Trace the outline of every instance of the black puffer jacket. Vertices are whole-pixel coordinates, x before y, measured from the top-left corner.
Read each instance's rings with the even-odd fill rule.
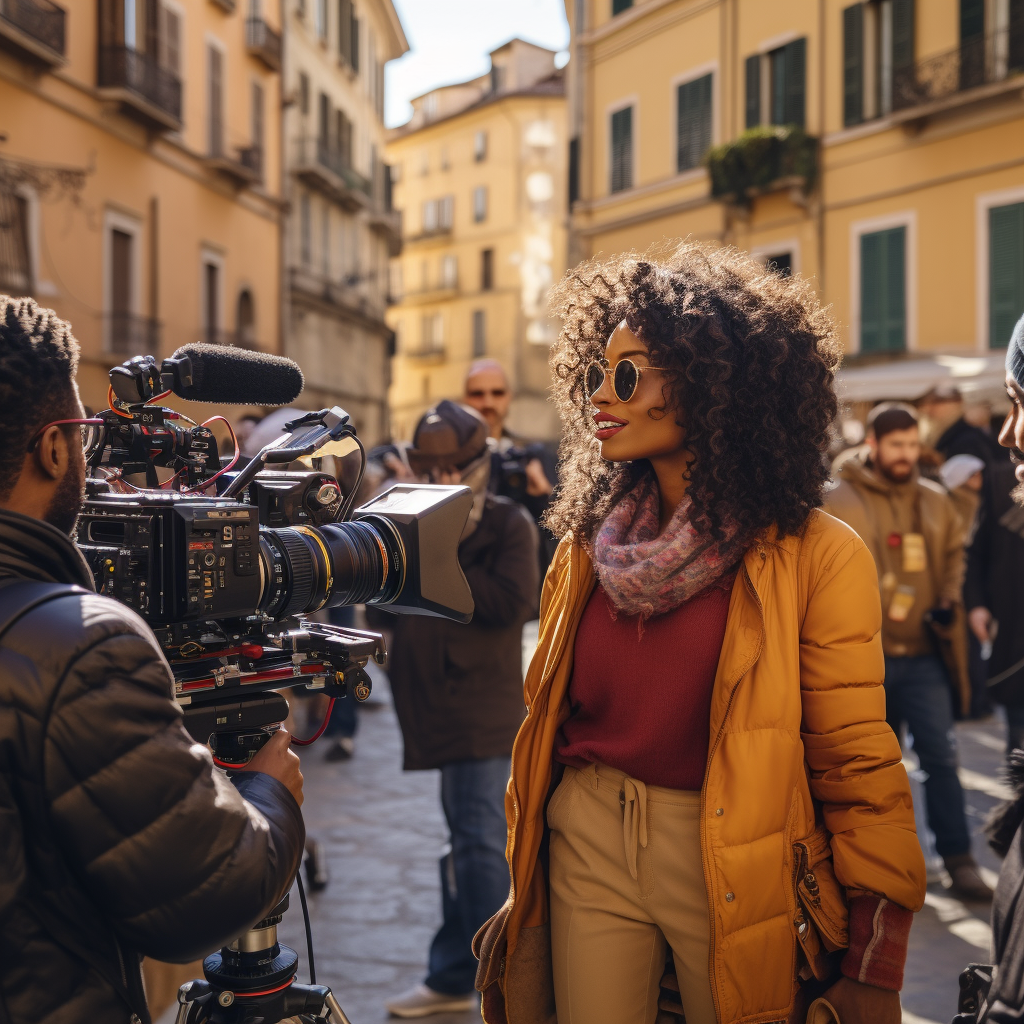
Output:
[[[139,967],[140,955],[184,963],[210,952],[258,920],[289,888],[301,858],[305,834],[299,808],[285,786],[265,774],[245,773],[235,787],[213,766],[208,750],[190,740],[172,696],[171,672],[146,624],[127,608],[95,593],[78,593],[49,600],[17,620],[0,640],[0,1022],[18,1024],[111,1024],[148,1019]],[[24,579],[77,585],[92,592],[92,578],[82,556],[67,537],[45,523],[0,509],[0,589]]]

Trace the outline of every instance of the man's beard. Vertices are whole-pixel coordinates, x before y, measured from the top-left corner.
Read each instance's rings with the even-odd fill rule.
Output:
[[[83,506],[84,498],[84,473],[81,467],[70,467],[60,482],[44,517],[45,521],[69,536],[73,535],[78,516]]]
[[[899,484],[907,482],[911,477],[913,473],[913,466],[910,462],[900,461],[888,464],[884,464],[876,460],[876,468],[885,478],[891,482]]]

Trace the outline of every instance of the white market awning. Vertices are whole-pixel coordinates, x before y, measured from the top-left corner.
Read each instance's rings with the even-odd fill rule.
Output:
[[[837,389],[841,402],[876,402],[886,400],[916,401],[933,387],[943,384],[958,387],[967,401],[980,402],[985,400],[1005,402],[1004,375],[1005,352],[997,351],[989,354],[973,356],[942,355],[913,357],[906,359],[842,368],[837,375]]]

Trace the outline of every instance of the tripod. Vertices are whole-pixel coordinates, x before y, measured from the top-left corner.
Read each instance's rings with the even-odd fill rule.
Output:
[[[193,980],[182,985],[178,994],[179,1008],[175,1024],[276,1024],[293,1016],[304,1022],[328,1021],[332,1024],[352,1024],[328,986],[296,983],[295,976],[299,958],[294,950],[277,942],[277,927],[289,905],[288,894],[269,914],[232,943],[206,958],[203,965],[205,979]]]

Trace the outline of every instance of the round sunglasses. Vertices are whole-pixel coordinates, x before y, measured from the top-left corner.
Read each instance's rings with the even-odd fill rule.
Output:
[[[613,392],[619,401],[625,403],[632,399],[639,384],[642,373],[648,371],[662,371],[663,368],[646,365],[638,365],[628,358],[623,358],[612,367],[606,359],[592,361],[587,367],[585,381],[588,398],[593,398],[603,385],[610,372]]]

